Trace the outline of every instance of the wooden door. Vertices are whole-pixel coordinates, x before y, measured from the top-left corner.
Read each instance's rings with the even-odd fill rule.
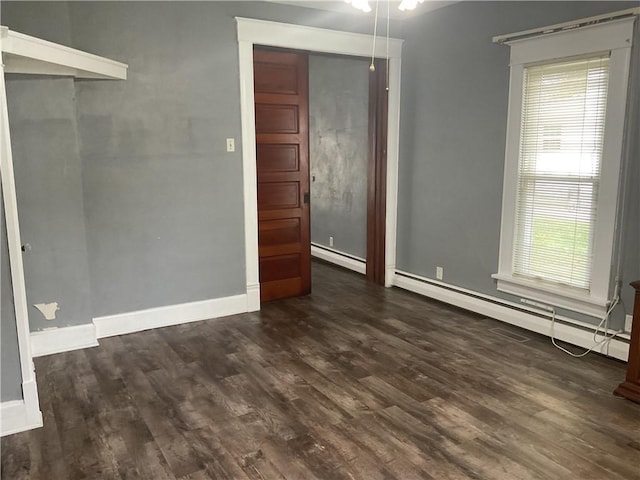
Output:
[[[311,264],[310,259],[309,159],[308,142],[308,63],[306,54],[300,53],[260,50],[256,49],[254,53],[254,86],[255,98],[258,218],[261,301],[266,301],[303,295],[310,293]]]
[[[387,133],[388,99],[386,62],[382,59],[375,59],[375,71],[370,73],[369,82],[369,146],[368,169],[367,222],[367,241],[366,274],[368,279],[380,285],[385,285],[385,264],[386,200]]]

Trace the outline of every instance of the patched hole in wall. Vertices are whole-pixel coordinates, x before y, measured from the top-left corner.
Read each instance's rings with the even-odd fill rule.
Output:
[[[40,311],[46,320],[56,320],[56,312],[60,309],[57,302],[53,302],[51,303],[46,303],[34,304],[34,307]]]

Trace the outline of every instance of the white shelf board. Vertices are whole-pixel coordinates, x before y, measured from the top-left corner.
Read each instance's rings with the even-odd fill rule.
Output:
[[[0,26],[1,45],[5,67],[5,73],[15,73],[72,76],[78,78],[116,79],[126,79],[128,66],[122,63],[34,37],[15,32],[4,26]]]

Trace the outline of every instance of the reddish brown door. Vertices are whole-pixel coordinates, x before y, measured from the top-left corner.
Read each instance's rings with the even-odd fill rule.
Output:
[[[369,143],[367,213],[367,242],[366,275],[369,280],[381,285],[385,285],[385,243],[386,221],[386,203],[387,125],[388,99],[386,62],[382,59],[375,59],[375,71],[370,73],[369,82]]]
[[[306,54],[256,50],[254,52],[254,83],[255,95],[258,217],[261,300],[265,301],[303,295],[310,293],[310,237],[308,123],[308,66]]]

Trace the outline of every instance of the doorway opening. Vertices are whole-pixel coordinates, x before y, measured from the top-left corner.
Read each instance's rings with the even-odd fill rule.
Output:
[[[311,186],[311,240],[312,256],[362,274],[366,274],[367,250],[367,217],[369,126],[369,59],[334,55],[312,52],[309,56],[309,122]]]
[[[256,106],[254,102],[254,79],[253,50],[255,45],[367,58],[370,54],[373,38],[365,35],[242,18],[236,18],[238,25],[241,91],[243,164],[245,208],[245,233],[248,311],[260,309],[260,283],[259,270],[260,260],[258,244],[258,195],[256,187],[258,180],[256,148]],[[378,175],[373,182],[367,181],[367,190],[383,183],[385,196],[368,197],[367,201],[378,205],[378,220],[373,225],[384,232],[384,236],[378,236],[378,252],[383,252],[377,268],[377,281],[383,281],[386,286],[392,286],[395,272],[395,255],[397,184],[400,61],[402,40],[391,39],[389,43],[389,88],[387,93],[388,109],[375,107],[376,115],[385,117],[377,122],[378,128],[389,126],[386,139],[378,137],[377,156],[386,154],[387,160],[386,170],[379,167]],[[384,52],[386,39],[376,39],[376,51]],[[307,192],[298,193],[300,201],[304,201],[304,196]]]
[[[254,46],[254,80],[259,256],[261,302],[305,295],[311,292],[311,245],[317,257],[344,266],[344,259],[363,265],[368,281],[384,285],[384,224],[385,216],[387,79],[384,61],[376,60],[376,70],[371,71],[365,59]]]

